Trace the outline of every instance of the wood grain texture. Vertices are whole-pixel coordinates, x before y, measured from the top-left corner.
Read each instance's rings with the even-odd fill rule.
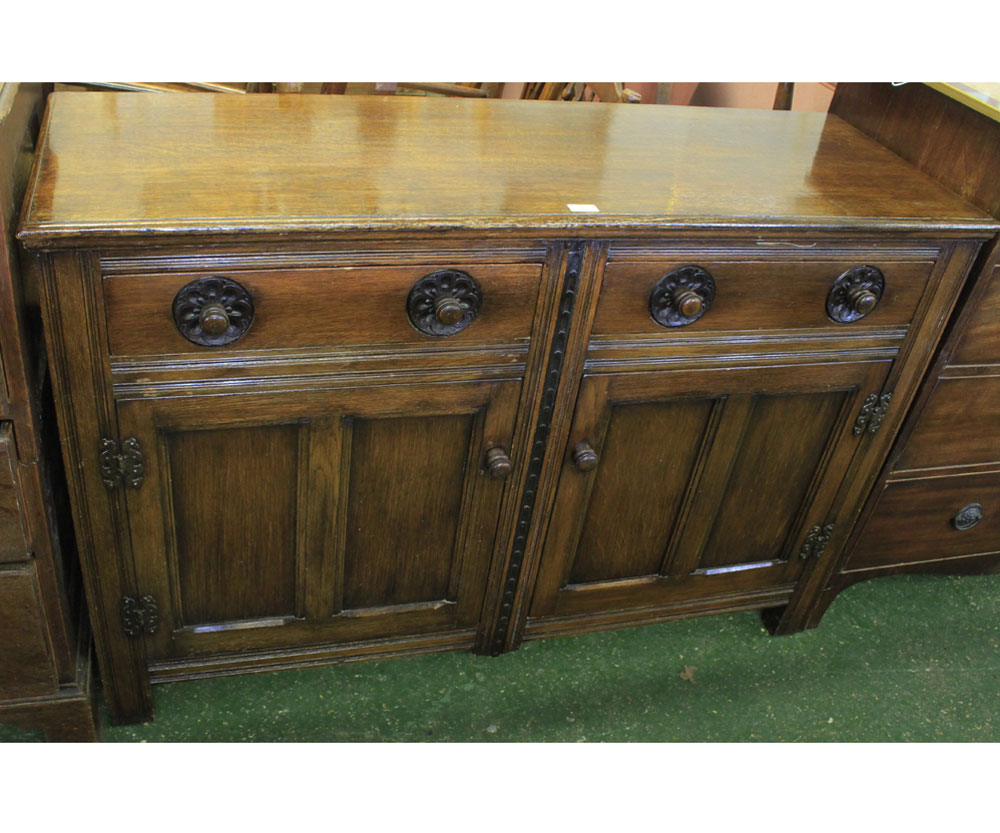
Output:
[[[0,423],[0,562],[14,562],[28,560],[30,553],[22,507],[23,502],[16,475],[16,453],[10,423]]]
[[[984,285],[984,290],[971,307],[971,314],[962,329],[962,334],[955,345],[948,364],[1000,364],[1000,263],[995,263],[986,267],[979,279]]]
[[[986,474],[942,476],[890,482],[885,485],[878,496],[873,513],[848,563],[848,570],[859,571],[902,564],[1000,552],[1000,472]],[[956,528],[954,521],[959,511],[970,504],[979,504],[982,508],[982,520],[964,531]]]
[[[49,739],[96,739],[90,671],[89,629],[80,609],[79,570],[72,557],[72,535],[46,369],[37,278],[33,262],[23,257],[15,238],[17,216],[24,195],[44,103],[43,84],[0,84],[0,421],[0,562],[6,565],[0,577],[0,618],[3,622],[0,641],[0,720],[45,730]]]
[[[996,557],[980,554],[997,548],[978,537],[996,532],[987,521],[959,534],[943,515],[943,505],[934,505],[934,495],[961,500],[965,491],[991,491],[990,469],[996,466],[999,404],[996,381],[1000,366],[1000,331],[996,328],[1000,242],[995,239],[985,247],[972,270],[944,341],[924,382],[840,566],[810,615],[809,624],[814,626],[837,593],[854,582],[879,575],[913,571],[964,574],[996,571]],[[830,109],[934,178],[995,217],[1000,213],[1000,124],[926,85],[840,84]]]
[[[710,309],[701,319],[678,330],[678,337],[722,331],[785,329],[827,329],[831,331],[906,325],[911,319],[925,286],[933,262],[897,263],[885,262],[876,256],[861,262],[879,268],[886,274],[886,292],[874,310],[859,321],[846,325],[831,321],[826,310],[827,296],[837,276],[858,265],[859,261],[722,261],[694,254],[685,260],[648,263],[610,263],[604,277],[601,297],[592,333],[597,336],[627,333],[663,333],[665,329],[652,320],[649,311],[649,298],[654,285],[662,277],[685,263],[697,264],[708,271],[716,281],[716,293]]]
[[[794,223],[812,228],[869,227],[980,229],[991,224],[980,215],[836,118],[810,113],[603,105],[575,106],[561,103],[367,96],[143,96],[109,93],[57,93],[51,98],[32,190],[20,232],[27,246],[52,246],[71,237],[120,241],[127,237],[178,234],[464,229],[662,229],[690,225],[757,227]],[[599,214],[573,215],[567,204],[597,204]]]
[[[473,423],[471,414],[428,418],[354,421],[353,427],[344,584],[346,608],[362,608],[451,599],[449,583],[456,554],[466,465]]]
[[[188,626],[295,614],[296,500],[297,496],[299,425],[273,425],[250,428],[180,431],[165,435],[167,474],[172,488],[173,529],[181,618],[179,625]]]
[[[822,591],[925,367],[978,246],[997,226],[840,121],[811,115],[586,107],[531,102],[341,100],[271,95],[257,107],[210,101],[187,105],[66,96],[54,100],[23,237],[40,248],[60,384],[74,396],[63,405],[64,441],[75,480],[76,521],[92,538],[84,554],[115,714],[148,715],[147,674],[174,678],[459,645],[500,652],[520,643],[529,609],[556,632],[753,606],[789,605],[784,630],[799,629]],[[294,550],[295,603],[266,618],[236,618],[210,630],[179,626],[167,552],[178,502],[161,467],[137,490],[110,496],[95,479],[85,437],[133,434],[152,449],[170,432],[266,432],[305,422],[296,442],[260,444],[280,469],[281,538],[268,565],[288,581],[286,546]],[[255,320],[242,347],[198,351],[167,337],[169,299],[186,280],[216,272],[245,278],[276,315]],[[402,319],[407,283],[426,265],[484,275],[481,316],[452,340],[420,337]],[[647,276],[707,253],[724,272],[727,302],[675,339],[649,329]],[[891,273],[884,304],[855,326],[827,322],[825,296],[839,272],[872,259]],[[124,648],[114,626],[115,599],[144,589],[167,599],[162,630]],[[896,397],[879,435],[855,436],[851,429],[864,396],[892,390]],[[808,563],[796,557],[810,528],[836,523],[826,556]],[[610,330],[601,331],[600,297],[628,299]],[[493,480],[484,463],[494,447],[511,458],[510,477]],[[570,452],[584,440],[593,444],[598,467],[581,473]],[[235,452],[222,441],[186,457],[222,460]],[[214,480],[205,505],[237,515]],[[196,528],[211,530],[211,514],[187,510]],[[569,202],[597,203],[598,214],[572,214]],[[509,296],[488,329],[490,298]]]
[[[528,338],[540,271],[539,266],[523,265],[490,266],[433,262],[423,265],[362,268],[214,272],[238,282],[253,296],[254,318],[248,333],[224,348],[200,347],[183,338],[169,314],[176,293],[197,276],[190,273],[133,276],[117,275],[103,280],[111,354],[127,356],[189,352],[212,353],[281,348],[321,347],[327,345],[403,344],[512,342]],[[479,283],[484,294],[483,308],[471,326],[453,335],[436,339],[417,331],[407,318],[406,301],[412,286],[426,274],[445,268],[466,270]]]
[[[44,612],[40,602],[35,572],[31,564],[0,570],[0,644],[4,661],[0,666],[0,700],[4,700],[53,695],[58,691],[58,680],[52,663],[46,634]]]
[[[920,415],[919,421],[915,426],[894,466],[896,472],[915,469],[962,466],[1000,462],[1000,368],[991,368],[989,375],[946,376],[939,378]]]

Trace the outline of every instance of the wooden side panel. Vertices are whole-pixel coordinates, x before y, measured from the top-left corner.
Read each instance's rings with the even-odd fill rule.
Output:
[[[571,584],[657,574],[666,551],[714,404],[711,399],[692,399],[662,403],[631,403],[613,407],[603,447],[601,463],[595,477],[577,552],[569,579]],[[570,471],[568,477],[586,477],[581,473]]]
[[[349,609],[394,605],[448,599],[450,578],[459,529],[466,464],[474,419],[471,413],[445,416],[354,421],[353,429],[344,578],[344,607]]]
[[[992,463],[1000,460],[1000,375],[978,375],[958,378],[940,377],[895,466],[896,471],[924,468]]]
[[[0,700],[41,696],[56,693],[58,682],[49,653],[45,636],[44,618],[39,599],[33,566],[25,566],[0,571]]]
[[[799,518],[799,511],[809,494],[813,479],[835,432],[836,422],[848,394],[842,390],[831,393],[821,393],[755,397],[739,450],[730,472],[730,483],[718,510],[712,532],[700,560],[700,569],[772,559],[782,554]]]
[[[16,451],[10,426],[0,422],[0,563],[22,561],[29,557],[29,547],[22,515],[21,497],[15,473],[16,467]]]
[[[296,614],[296,507],[300,426],[292,424],[170,432],[164,438],[170,483],[179,606],[182,616],[179,626]]]
[[[987,271],[979,280],[988,282],[985,292],[980,296],[974,311],[966,324],[961,339],[951,357],[951,362],[959,364],[976,364],[1000,362],[1000,264],[994,266],[991,273]]]

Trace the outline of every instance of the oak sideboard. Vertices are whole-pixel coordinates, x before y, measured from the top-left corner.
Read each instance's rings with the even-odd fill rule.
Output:
[[[240,96],[65,93],[51,97],[18,236],[37,258],[62,441],[96,645],[112,721],[148,720],[154,711],[150,683],[408,652],[461,649],[497,654],[544,636],[725,611],[761,609],[775,634],[808,626],[920,383],[972,264],[999,224],[834,115],[800,113],[406,97]]]

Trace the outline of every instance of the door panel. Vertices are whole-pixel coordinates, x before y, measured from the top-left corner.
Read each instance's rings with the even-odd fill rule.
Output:
[[[727,488],[699,564],[701,570],[741,563],[762,561],[787,552],[787,542],[795,527],[799,508],[805,504],[816,473],[848,394],[844,390],[809,394],[757,395],[753,397],[742,440],[731,469]]]
[[[853,458],[867,443],[852,431],[864,395],[880,390],[891,362],[875,361],[740,369],[627,373],[585,377],[580,389],[531,608],[531,617],[608,612],[625,607],[654,605],[793,585],[804,567],[799,552],[810,527],[833,523],[842,507],[836,505],[837,493]],[[597,468],[582,472],[574,462],[574,448],[581,442],[591,443],[598,455]]]
[[[166,446],[162,455],[171,485],[172,527],[171,565],[175,574],[174,593],[180,601],[179,626],[192,626],[236,620],[296,615],[296,503],[300,424],[170,432],[162,436]],[[213,497],[224,496],[223,512]]]
[[[463,501],[463,485],[475,414],[462,414],[432,418],[369,420],[356,421],[352,427],[350,484],[347,517],[347,545],[345,551],[344,608],[361,608],[413,603],[453,598],[454,589],[451,576]]]
[[[491,382],[354,389],[306,393],[290,401],[286,395],[196,397],[119,403],[122,435],[136,437],[146,456],[144,483],[126,493],[139,592],[155,595],[162,620],[158,632],[145,636],[151,660],[223,651],[265,649],[475,628],[478,623],[505,483],[484,472],[485,451],[499,445],[509,452],[520,382]]]
[[[674,437],[698,439],[705,433],[714,404],[711,400],[694,399],[660,403],[624,403],[613,408],[600,462],[601,477],[594,478],[576,557],[573,561],[569,581],[573,584],[655,574],[659,572],[699,449],[699,442],[673,442]],[[634,453],[641,445],[643,453]]]

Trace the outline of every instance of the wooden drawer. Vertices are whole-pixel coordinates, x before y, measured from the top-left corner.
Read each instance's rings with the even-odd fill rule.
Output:
[[[811,329],[845,330],[852,328],[906,326],[911,320],[934,264],[930,261],[886,262],[867,259],[853,261],[815,260],[791,261],[705,260],[695,257],[686,260],[649,262],[629,261],[611,262],[607,265],[592,334],[599,336],[617,334],[652,334],[724,331]],[[653,320],[650,310],[651,293],[661,278],[686,265],[695,265],[707,271],[714,279],[715,292],[707,311],[692,323],[676,327],[664,327]],[[847,271],[862,265],[874,266],[884,274],[884,293],[874,309],[861,319],[848,324],[836,323],[827,315],[827,297],[836,280]]]
[[[12,431],[9,423],[0,423],[0,562],[22,561],[29,557],[28,547],[22,518],[20,495],[15,474],[17,464],[17,460]]]
[[[885,487],[846,566],[847,571],[971,555],[1000,552],[1000,472],[985,474],[945,476],[889,483]],[[981,520],[963,530],[962,518],[956,519],[963,508],[980,505]],[[975,509],[966,512],[966,524],[975,519]]]
[[[940,378],[917,422],[895,467],[896,471],[914,469],[991,463],[1000,461],[1000,375],[987,376],[981,375],[957,378]]]
[[[529,339],[541,272],[540,264],[470,265],[424,264],[406,266],[311,268],[280,270],[106,276],[103,281],[110,354],[124,356],[243,350],[257,350],[358,345],[449,343],[461,344],[508,343]],[[172,310],[177,293],[195,280],[222,277],[235,282],[248,292],[254,309],[249,330],[226,346],[203,346],[186,339],[175,324]],[[426,335],[411,323],[407,302],[414,285],[428,275],[445,269],[466,272],[478,285],[482,297],[478,315],[463,329],[448,336]]]
[[[965,364],[1000,363],[1000,264],[994,267],[986,289],[976,305],[975,310],[965,327],[964,333],[951,358],[952,363]]]
[[[56,693],[58,683],[49,654],[45,632],[43,612],[40,604],[33,566],[29,564],[13,568],[0,569],[0,699],[35,697]]]

